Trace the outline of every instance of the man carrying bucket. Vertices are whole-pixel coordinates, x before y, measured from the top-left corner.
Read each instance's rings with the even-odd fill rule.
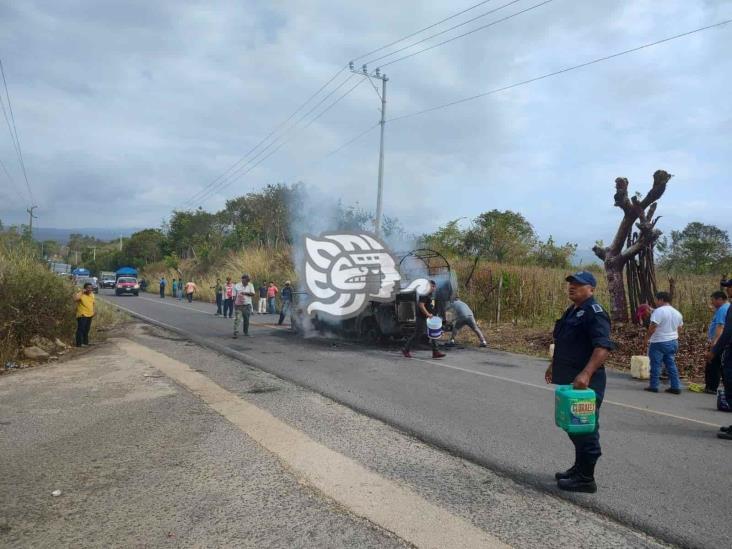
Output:
[[[436,284],[434,280],[429,280],[429,293],[418,297],[416,317],[415,331],[407,340],[402,350],[403,357],[412,358],[411,352],[411,348],[415,340],[421,337],[427,333],[427,320],[434,317],[434,313],[433,296],[436,289]],[[430,341],[432,350],[432,358],[438,359],[447,356],[438,350],[436,338],[430,337]]]
[[[596,394],[596,412],[599,421],[599,409],[604,397],[606,376],[603,364],[615,344],[610,340],[610,317],[593,297],[597,279],[589,272],[581,271],[567,277],[569,298],[573,303],[556,323],[553,334],[555,346],[553,358],[545,374],[546,382],[561,385],[571,385],[576,389],[593,389]],[[559,489],[569,491],[594,493],[597,489],[594,477],[595,464],[601,455],[598,421],[595,432],[581,435],[569,434],[575,449],[575,463],[569,470],[555,474]]]

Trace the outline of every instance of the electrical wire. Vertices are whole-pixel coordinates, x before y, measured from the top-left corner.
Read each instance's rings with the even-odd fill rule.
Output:
[[[472,30],[417,51],[390,61],[379,66],[380,69],[390,65],[415,56],[467,36],[494,26],[536,9],[554,1],[555,0],[544,0],[544,1],[519,11],[515,13],[476,28]],[[507,6],[516,2],[515,1],[505,5]],[[400,51],[404,50],[396,50]]]
[[[351,74],[334,89],[317,103],[308,111],[297,119],[293,125],[263,148],[257,153],[237,168],[229,173],[216,184],[204,192],[200,192],[196,193],[195,197],[186,201],[184,205],[190,206],[197,202],[205,201],[211,196],[228,185],[227,179],[235,178],[237,173],[246,169],[248,165],[256,161],[270,149],[275,146],[279,150],[278,142],[287,137],[288,133],[292,133],[299,124],[306,118],[315,111],[318,107],[355,76]]]
[[[0,74],[2,78],[10,114],[10,119],[12,122],[12,130],[10,121],[8,119],[4,104],[2,104],[3,113],[11,135],[11,140],[13,140],[21,169],[25,180],[28,192],[32,202],[35,202],[30,183],[28,179],[23,157],[22,150],[14,118],[10,96],[3,67],[2,60],[0,60]],[[0,103],[2,103],[2,97],[0,94]]]
[[[483,1],[473,5],[463,10],[445,18],[435,23],[416,31],[390,43],[357,57],[352,59],[353,62],[357,61],[365,57],[367,57],[410,38],[411,38],[425,31],[433,28],[445,22],[483,5],[493,0],[483,0]]]
[[[268,134],[220,175],[214,179],[197,192],[189,199],[185,203],[197,200],[197,196],[213,186],[222,179],[226,177],[231,171],[237,169],[252,154],[289,122],[307,105],[328,86],[343,72],[347,69],[347,65],[344,65],[319,88],[312,94],[284,120],[280,123]]]
[[[394,122],[418,116],[467,102],[532,83],[545,79],[609,60],[684,37],[707,30],[723,26],[732,23],[732,18],[710,25],[695,29],[636,47],[618,52],[575,65],[525,80],[468,97],[422,110],[388,119],[387,122]]]
[[[202,202],[206,200],[215,193],[219,192],[231,184],[238,179],[249,173],[254,169],[276,153],[283,147],[292,141],[298,134],[292,134],[289,138],[279,143],[274,149],[250,166],[243,166],[238,170],[230,175],[227,181],[222,181],[214,190],[198,200]],[[299,131],[303,131],[309,127],[316,121],[338,104],[342,100],[355,90],[359,86],[360,86],[367,77],[364,77],[355,84],[324,109],[320,111],[317,115],[306,123]]]
[[[511,1],[498,7],[483,13],[459,24],[434,34],[408,45],[376,58],[368,60],[366,64],[373,64],[383,59],[387,58],[425,42],[480,19],[522,1],[523,0],[511,0]]]

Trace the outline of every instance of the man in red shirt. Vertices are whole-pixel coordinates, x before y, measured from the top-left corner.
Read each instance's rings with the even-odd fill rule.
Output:
[[[234,294],[234,284],[233,284],[230,276],[227,276],[226,281],[223,292],[224,301],[223,316],[225,319],[228,314],[228,318],[232,318],[233,314]]]
[[[268,314],[277,314],[276,305],[276,297],[279,291],[277,287],[273,281],[270,281],[267,290],[267,294]]]

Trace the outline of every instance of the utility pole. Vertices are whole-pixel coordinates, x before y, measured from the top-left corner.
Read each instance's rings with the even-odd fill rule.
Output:
[[[32,206],[26,210],[29,215],[29,237],[32,242],[33,238],[33,219],[37,219],[38,217],[33,214],[33,210],[39,207],[35,205],[33,206]]]
[[[123,239],[122,235],[120,235],[119,244],[119,251],[122,251],[123,245]]]
[[[357,74],[364,75],[370,79],[374,79],[381,80],[382,84],[381,94],[374,85],[375,90],[381,101],[380,136],[380,143],[378,172],[377,193],[376,215],[374,227],[376,236],[381,236],[381,225],[383,214],[383,203],[382,205],[383,189],[384,159],[384,145],[386,98],[386,88],[388,79],[386,75],[381,73],[379,68],[376,68],[374,72],[369,75],[366,63],[362,66],[361,70],[354,70],[354,62],[349,62],[349,68],[353,74]]]

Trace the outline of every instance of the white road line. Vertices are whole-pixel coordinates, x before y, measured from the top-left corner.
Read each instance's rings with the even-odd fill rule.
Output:
[[[540,389],[553,392],[555,389],[549,386],[536,384],[487,373],[457,366],[454,366],[441,361],[429,360],[414,357],[408,360],[421,362],[436,367],[446,368],[476,375]],[[719,424],[712,423],[669,413],[646,408],[615,401],[605,399],[602,404],[611,404],[620,407],[685,421],[713,427],[719,427]]]
[[[262,409],[230,392],[184,363],[126,339],[117,339],[116,344],[131,357],[149,364],[186,388],[248,436],[274,455],[303,482],[322,492],[325,496],[343,505],[351,512],[391,532],[409,544],[427,548],[504,548],[509,547],[494,536],[469,522],[428,501],[407,487],[379,475],[351,459],[323,445]]]
[[[516,384],[553,392],[555,389],[549,386],[536,384],[506,377],[452,365],[440,361],[440,362],[415,357],[406,360],[421,362],[435,367],[439,367],[499,380]],[[609,404],[624,408],[656,415],[694,423],[706,426],[718,428],[721,424],[704,421],[633,405],[606,399],[602,404]],[[170,325],[123,307],[114,303],[118,307],[130,313],[155,323],[166,326],[174,331],[179,329]],[[240,353],[242,356],[246,357],[245,353]]]

